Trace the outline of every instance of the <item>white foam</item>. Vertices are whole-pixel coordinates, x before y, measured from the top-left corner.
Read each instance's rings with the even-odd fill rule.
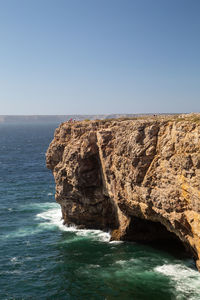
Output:
[[[104,232],[100,230],[81,229],[77,230],[76,234],[81,236],[85,236],[89,237],[93,239],[99,240],[105,242],[109,242],[110,240],[110,233],[108,232]]]
[[[27,205],[23,205],[20,209],[36,209],[42,211],[36,215],[36,220],[43,220],[35,227],[22,227],[14,231],[2,236],[2,239],[6,238],[10,238],[21,237],[32,235],[43,231],[47,229],[58,228],[63,231],[74,232],[78,236],[84,237],[88,237],[92,239],[101,241],[105,242],[109,242],[110,238],[110,234],[108,232],[104,232],[100,230],[96,230],[78,229],[74,226],[67,226],[63,225],[62,217],[61,212],[60,206],[56,203],[48,202],[43,203],[31,203]]]
[[[184,293],[181,295],[187,295],[189,300],[200,299],[200,276],[199,272],[193,269],[181,264],[166,264],[157,267],[153,270],[171,278],[174,282],[176,290],[180,293]],[[182,299],[180,294],[180,298],[176,298],[178,299]]]
[[[115,264],[123,265],[127,263],[128,262],[124,260],[120,260],[115,262],[117,263]]]
[[[16,270],[10,271],[6,270],[8,271],[2,271],[1,270],[0,275],[15,274],[19,275],[23,272],[20,270]]]
[[[139,264],[138,265],[142,263],[142,260],[138,258],[131,258],[129,261],[129,263]]]
[[[24,261],[28,261],[34,259],[31,257],[27,257],[29,256],[25,257],[24,256],[22,257],[12,257],[10,260],[11,263],[14,264],[23,264]]]
[[[123,241],[111,241],[108,243],[113,244],[117,244],[115,245],[120,244],[124,243],[124,241]]]
[[[23,237],[36,234],[44,230],[44,227],[40,226],[26,226],[22,227],[17,229],[17,230],[10,232],[7,234],[1,236],[1,239],[7,239],[19,237]],[[48,209],[47,212],[52,210],[59,211],[60,211],[60,207],[57,203],[51,202],[44,202],[42,203],[31,203],[23,205],[22,205],[18,208],[21,210],[44,210]],[[46,213],[45,211],[44,214]]]
[[[98,265],[92,264],[90,264],[86,267],[89,268],[93,269],[100,268],[100,265],[96,264]]]
[[[50,209],[41,213],[37,214],[36,217],[37,219],[41,219],[49,221],[47,222],[40,223],[40,226],[48,228],[48,227],[50,228],[51,227],[52,229],[52,224],[54,227],[58,227],[60,230],[65,231],[69,231],[73,232],[77,231],[76,227],[74,226],[67,226],[63,225],[62,216],[60,208],[53,208],[55,209]]]
[[[18,257],[12,257],[10,260],[11,262],[16,263],[18,259],[16,258]]]
[[[59,228],[60,230],[65,231],[72,232],[76,233],[76,235],[85,237],[84,236],[101,241],[105,242],[109,242],[110,240],[110,233],[101,231],[101,230],[78,229],[77,230],[76,226],[67,226],[63,225],[62,216],[60,208],[53,208],[55,209],[50,209],[44,212],[37,214],[36,218],[39,219],[47,220],[49,222],[44,222],[39,225],[45,228],[55,226]]]

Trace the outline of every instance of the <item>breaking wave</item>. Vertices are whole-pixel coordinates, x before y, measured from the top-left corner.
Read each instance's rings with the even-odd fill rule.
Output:
[[[110,240],[110,233],[99,230],[79,229],[75,226],[69,226],[63,225],[63,223],[61,211],[60,206],[56,204],[58,208],[48,209],[48,210],[38,214],[36,216],[37,219],[42,219],[43,221],[40,225],[41,227],[48,228],[46,229],[56,227],[63,231],[74,232],[77,236],[88,237],[92,239],[96,239],[103,242],[109,242]]]
[[[200,295],[200,290],[199,292],[200,284],[200,273],[194,269],[192,267],[190,263],[190,266],[189,266],[181,264],[164,264],[164,265],[154,268],[154,271],[158,272],[168,277],[175,283],[175,287],[177,291],[177,292],[181,294],[175,298],[179,300],[183,299],[181,295],[187,295],[187,299],[192,300],[194,300],[199,299]]]

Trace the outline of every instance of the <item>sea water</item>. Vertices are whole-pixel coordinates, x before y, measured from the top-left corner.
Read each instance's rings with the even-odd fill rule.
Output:
[[[60,207],[54,200],[55,185],[51,172],[45,167],[45,153],[49,144],[52,140],[54,131],[58,124],[0,124],[0,299],[110,299],[159,300],[180,299],[195,300],[200,299],[200,274],[195,268],[194,262],[190,259],[184,259],[166,251],[135,243],[111,242],[109,232],[104,232],[97,230],[78,230],[74,227],[67,227],[62,224]]]

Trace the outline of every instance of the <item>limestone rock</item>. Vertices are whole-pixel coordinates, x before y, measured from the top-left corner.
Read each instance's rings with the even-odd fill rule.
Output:
[[[56,200],[61,206],[64,223],[68,225],[75,224],[80,227],[111,230],[112,239],[143,241],[150,241],[155,239],[164,240],[176,236],[185,245],[196,260],[197,266],[200,270],[200,154],[200,118],[197,114],[195,117],[167,118],[159,117],[130,120],[94,121],[69,123],[62,123],[55,133],[54,139],[50,145],[46,155],[47,167],[52,170],[56,184]]]

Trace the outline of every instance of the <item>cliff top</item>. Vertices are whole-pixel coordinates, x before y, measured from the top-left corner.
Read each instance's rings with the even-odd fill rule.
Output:
[[[199,123],[200,121],[200,113],[191,113],[189,114],[164,114],[144,115],[137,116],[131,117],[107,118],[109,119],[97,119],[91,120],[86,118],[86,119],[78,121],[79,120],[75,120],[75,122],[83,123],[88,122],[96,123],[97,122],[100,124],[102,124],[114,122],[132,121],[136,120],[147,121],[156,121],[172,122],[170,121],[180,122],[185,121]],[[69,121],[67,122],[63,122],[66,123],[74,123]]]

